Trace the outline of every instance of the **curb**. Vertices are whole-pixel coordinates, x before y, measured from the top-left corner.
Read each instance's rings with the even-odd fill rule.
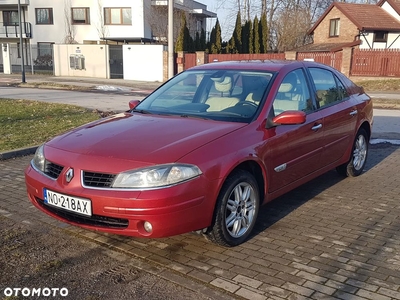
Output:
[[[38,146],[31,146],[33,147],[21,148],[17,149],[6,152],[4,152],[0,153],[0,161],[23,156],[34,154]]]

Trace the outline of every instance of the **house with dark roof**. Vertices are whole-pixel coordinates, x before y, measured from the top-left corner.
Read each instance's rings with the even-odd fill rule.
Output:
[[[356,47],[360,49],[400,49],[400,0],[380,0],[376,5],[368,4],[359,4],[339,2],[333,2],[329,7],[308,32],[308,34],[313,36],[313,43],[302,47],[295,51],[339,51],[346,47]]]

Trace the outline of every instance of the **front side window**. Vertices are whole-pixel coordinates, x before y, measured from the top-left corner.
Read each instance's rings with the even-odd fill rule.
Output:
[[[90,24],[90,20],[89,16],[90,16],[89,12],[89,8],[72,8],[71,10],[71,14],[72,24]]]
[[[330,20],[329,37],[338,37],[339,35],[340,19],[332,19]]]
[[[3,11],[3,21],[5,26],[10,26],[19,24],[18,11]]]
[[[310,112],[314,110],[314,108],[310,94],[309,88],[305,77],[304,72],[301,68],[288,73],[284,78],[281,83],[278,90],[273,103],[273,108],[275,116],[285,111],[292,110],[299,110],[307,112]]]
[[[388,32],[386,31],[375,31],[374,34],[374,42],[387,42],[388,34]]]
[[[132,23],[132,19],[131,8],[104,8],[105,20],[105,25],[131,25]]]
[[[53,12],[52,8],[36,8],[36,24],[53,24]]]
[[[330,105],[334,103],[342,100],[343,98],[348,96],[346,91],[344,87],[336,77],[333,73],[327,70],[318,68],[309,68],[309,70],[315,86],[317,95],[316,96],[320,108]],[[337,85],[338,81],[341,84],[339,89]]]

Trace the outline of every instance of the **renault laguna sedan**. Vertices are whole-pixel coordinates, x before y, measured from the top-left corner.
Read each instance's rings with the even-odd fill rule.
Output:
[[[366,161],[373,117],[371,100],[363,90],[335,69],[314,62],[286,61],[213,63],[192,68],[179,74],[164,84],[142,101],[130,101],[130,110],[84,125],[52,139],[39,147],[25,173],[27,190],[30,201],[40,210],[59,220],[88,229],[136,237],[164,237],[198,230],[212,241],[225,246],[234,246],[244,242],[249,236],[256,222],[260,206],[334,168],[342,175],[357,176],[362,173]]]

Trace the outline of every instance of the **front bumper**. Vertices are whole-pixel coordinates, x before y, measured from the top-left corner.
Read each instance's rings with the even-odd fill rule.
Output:
[[[217,195],[217,183],[214,185],[202,176],[184,183],[163,189],[143,191],[123,191],[119,190],[83,188],[80,182],[80,178],[76,178],[74,182],[67,184],[61,180],[55,180],[45,176],[29,166],[25,171],[25,178],[28,196],[31,202],[39,209],[49,215],[61,221],[88,229],[117,234],[139,237],[163,237],[175,235],[201,229],[210,226]],[[63,194],[90,199],[92,207],[92,216],[84,216],[71,212],[49,206],[44,203],[44,188]],[[146,221],[151,223],[153,230],[149,233],[143,228]],[[64,171],[60,174],[61,178],[65,176]]]

